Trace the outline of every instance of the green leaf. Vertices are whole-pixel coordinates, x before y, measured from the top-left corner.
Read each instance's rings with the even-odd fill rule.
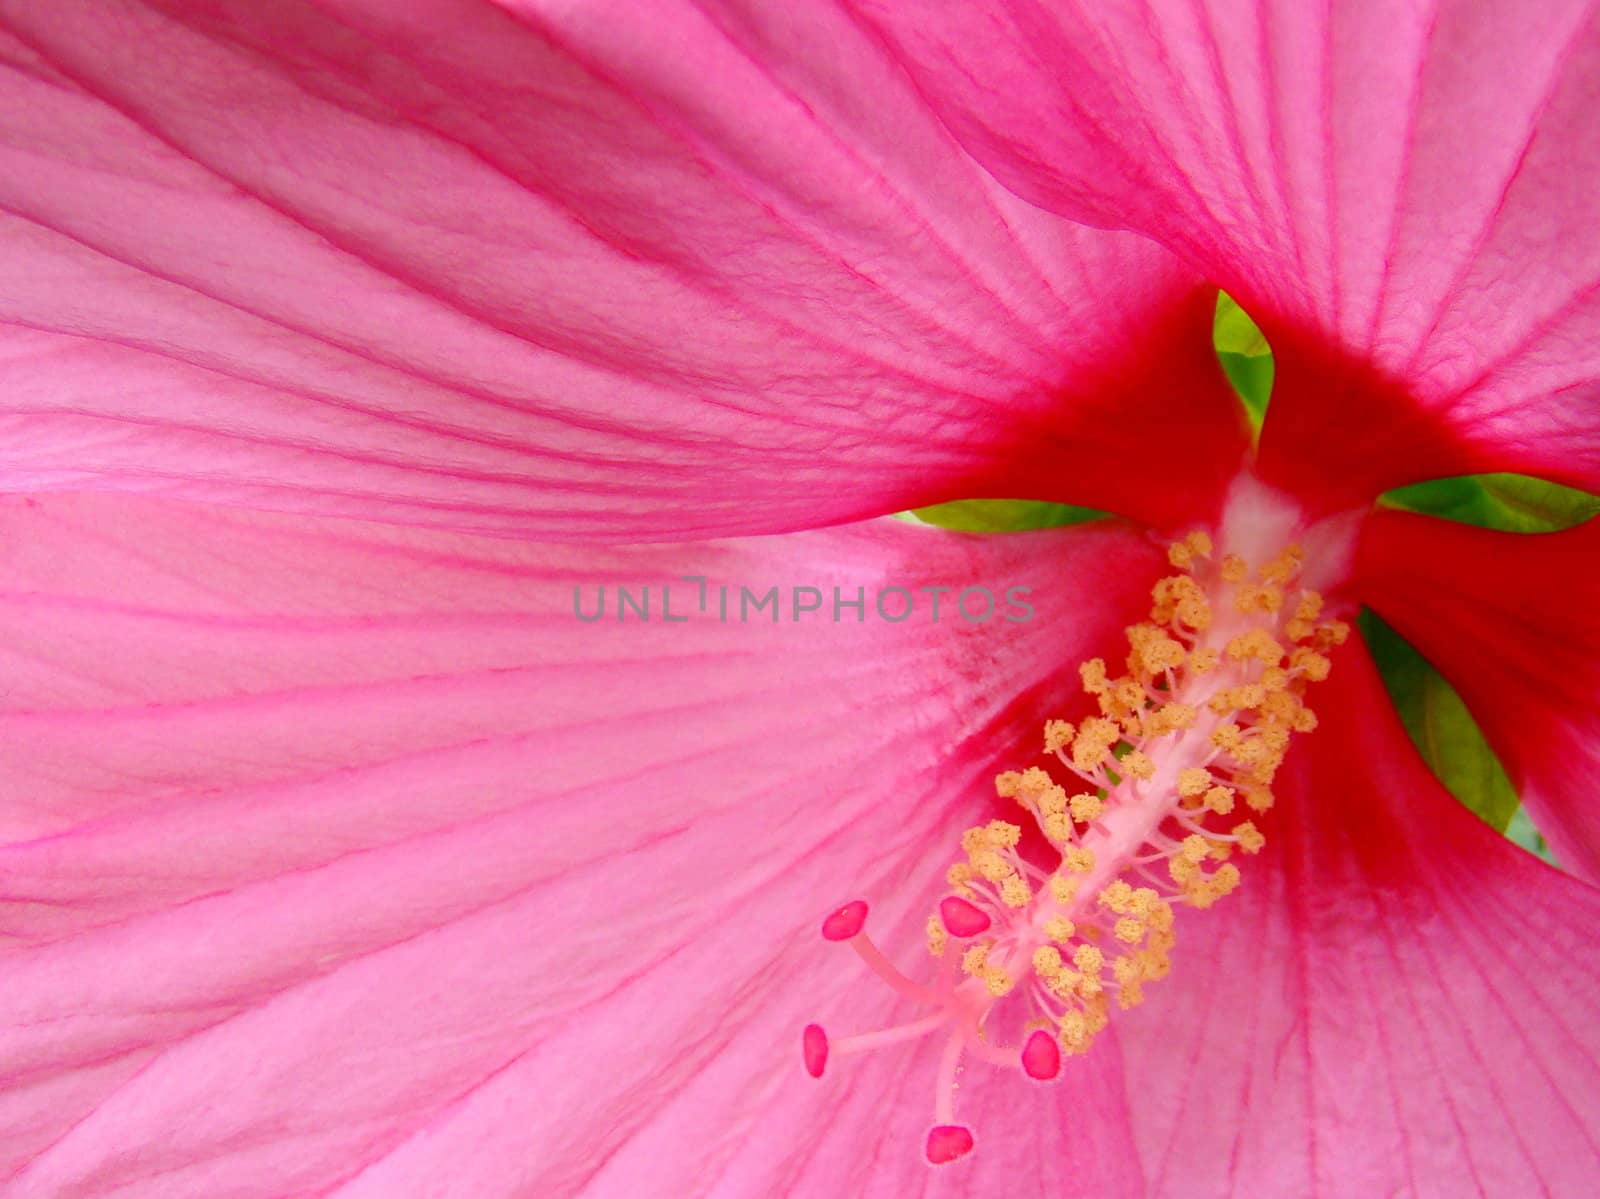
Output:
[[[1065,526],[1103,518],[1108,514],[1098,510],[1033,500],[996,500],[976,499],[955,501],[912,510],[913,515],[924,523],[954,530],[978,532],[1002,532]]]
[[[1411,645],[1373,613],[1363,609],[1358,622],[1405,729],[1432,771],[1458,800],[1497,830],[1504,832],[1521,803],[1504,770],[1458,693]]]
[[[1600,498],[1576,489],[1523,475],[1502,473],[1449,477],[1408,486],[1388,492],[1379,500],[1384,505],[1490,529],[1521,533],[1545,533],[1579,525],[1600,513]]]

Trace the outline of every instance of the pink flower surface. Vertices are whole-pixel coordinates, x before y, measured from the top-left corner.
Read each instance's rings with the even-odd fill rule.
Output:
[[[8,1199],[224,1199],[700,1195],[1586,1195],[1600,1171],[1600,830],[1593,529],[1529,538],[1370,510],[1384,487],[1466,470],[1520,470],[1600,491],[1600,242],[1590,211],[1600,19],[1589,6],[1205,4],[612,2],[0,3],[0,1125],[0,1192]],[[1337,651],[1237,896],[1181,919],[1171,976],[1048,1083],[971,1064],[957,1099],[978,1148],[937,1170],[923,1162],[941,1050],[936,1039],[802,1070],[801,1027],[877,1028],[918,1015],[816,929],[843,902],[868,898],[872,936],[909,969],[963,828],[998,814],[992,777],[1034,754],[1042,720],[1083,707],[1076,669],[1144,617],[1166,539],[1193,527],[1239,541],[1313,533],[1309,566],[1339,612],[1368,602],[1457,682],[1572,876],[1548,869],[1467,814],[1421,765],[1359,643]],[[577,620],[573,594],[626,585],[690,600],[723,586],[1031,588],[1037,620],[683,621]],[[1120,520],[988,539],[864,518],[972,494],[1092,504]],[[1257,316],[1276,350],[1279,376],[1258,449],[1210,351],[1211,308],[1220,284]]]

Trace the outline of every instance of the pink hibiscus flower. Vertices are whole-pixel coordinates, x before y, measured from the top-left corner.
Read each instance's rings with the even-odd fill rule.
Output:
[[[1584,1194],[1600,1167],[1595,921],[1600,915],[1600,648],[1594,526],[1527,538],[1371,508],[1385,488],[1446,474],[1516,470],[1600,491],[1600,240],[1589,210],[1600,20],[1586,4],[1159,5],[651,2],[0,3],[0,370],[3,374],[0,798],[0,1190],[11,1197],[1091,1194]],[[1162,544],[1195,528],[1217,542],[1190,562],[1214,611],[1295,638],[1301,595],[1225,605],[1224,554],[1241,554],[1252,587],[1291,541],[1333,618],[1369,603],[1458,683],[1572,878],[1509,845],[1450,798],[1414,754],[1358,641],[1316,663],[1225,667],[1317,714],[1274,773],[1261,853],[1210,861],[1225,836],[1177,772],[1199,768],[1245,803],[1261,761],[1183,757],[1184,725],[1113,780],[1104,747],[1074,758],[1087,716],[1078,665],[1121,656],[1168,566]],[[1141,920],[1139,952],[1165,952],[1146,1003],[1111,1013],[1087,1052],[1052,1063],[1024,1024],[993,1047],[1019,1070],[971,1062],[952,1101],[949,1044],[969,1055],[970,983],[917,967],[930,913],[963,937],[1045,911],[1039,862],[1079,857],[1119,811],[1204,827],[1203,884],[1237,892],[1166,927],[1152,901],[1081,921]],[[1003,537],[971,537],[864,518],[972,494],[1091,504],[1122,519]],[[1036,764],[1042,722],[1052,736],[1112,809],[1062,824],[1047,786],[1001,783],[1040,815],[1027,843],[983,845],[952,892],[963,829],[1026,819],[993,777]],[[1258,317],[1277,354],[1277,384],[1258,447],[1210,352],[1218,285]],[[858,896],[887,959],[942,988],[931,1006],[879,984],[816,925]],[[956,1032],[828,1061],[798,1061],[798,1030],[890,1027],[932,1012]],[[1204,632],[1171,613],[1183,657],[1167,680],[1153,641],[1139,720],[1194,679]],[[975,588],[1029,596],[1035,620],[930,608]],[[936,1171],[922,1160],[930,1124],[976,1131],[977,1150]],[[980,960],[1015,1007],[1059,970]],[[722,619],[719,601],[773,587],[781,619]],[[1171,900],[1196,897],[1176,839],[1159,845]],[[1222,706],[1253,737],[1271,716],[1265,696]],[[654,600],[653,619],[617,619],[621,587]],[[895,588],[919,607],[898,622],[873,607]],[[593,623],[579,613],[603,587],[614,607]]]

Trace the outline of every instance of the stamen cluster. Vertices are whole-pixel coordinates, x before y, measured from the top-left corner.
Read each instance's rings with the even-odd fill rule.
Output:
[[[924,986],[899,973],[862,931],[867,909],[859,900],[829,917],[823,935],[850,943],[879,976],[935,1013],[907,1025],[832,1043],[835,1054],[863,1050],[944,1030],[948,1035],[926,1154],[936,1164],[964,1155],[974,1144],[970,1130],[954,1122],[953,1090],[960,1057],[968,1053],[1045,1082],[1059,1074],[1062,1056],[1084,1053],[1109,1022],[1111,1002],[1124,1009],[1143,1001],[1145,985],[1168,976],[1175,942],[1175,904],[1206,909],[1240,885],[1235,854],[1257,854],[1266,842],[1253,819],[1273,806],[1272,784],[1293,735],[1314,729],[1317,720],[1302,698],[1307,686],[1328,677],[1330,650],[1349,636],[1343,621],[1321,621],[1323,597],[1295,586],[1303,555],[1295,544],[1255,568],[1235,554],[1215,559],[1210,536],[1196,531],[1168,549],[1178,572],[1154,585],[1149,620],[1128,628],[1125,670],[1114,677],[1101,658],[1080,667],[1083,688],[1099,710],[1078,723],[1051,719],[1044,728],[1044,751],[1058,773],[1039,765],[998,775],[995,790],[1027,812],[1047,848],[1025,843],[1022,825],[995,819],[964,832],[960,858],[946,872],[950,890],[927,921],[927,946],[936,963],[934,984]],[[820,1077],[831,1047],[820,1026],[810,1025],[804,1037],[806,1067]],[[1017,1043],[1008,1049],[997,1042],[1009,1030]]]

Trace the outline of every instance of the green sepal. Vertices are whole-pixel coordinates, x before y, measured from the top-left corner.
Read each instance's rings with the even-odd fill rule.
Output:
[[[1005,532],[1066,526],[1103,518],[1108,514],[1099,510],[1034,500],[999,500],[977,499],[955,501],[911,510],[913,515],[924,523],[954,530],[974,532]]]
[[[1504,833],[1520,806],[1519,799],[1503,767],[1457,692],[1415,648],[1369,610],[1363,610],[1357,622],[1407,733],[1434,774],[1457,799],[1495,829]]]
[[[1600,513],[1600,497],[1572,488],[1523,475],[1504,473],[1450,477],[1411,485],[1385,493],[1379,502],[1386,506],[1434,516],[1488,529],[1521,533],[1547,533],[1579,525]]]
[[[1231,353],[1249,357],[1268,356],[1271,352],[1269,344],[1258,326],[1238,304],[1224,292],[1219,292],[1214,318],[1213,343],[1219,353]]]
[[[1534,825],[1525,808],[1518,807],[1505,831],[1507,838],[1549,864],[1559,868],[1559,864],[1544,838]]]
[[[1227,378],[1246,409],[1252,428],[1258,433],[1263,423],[1271,393],[1275,371],[1275,362],[1271,355],[1247,355],[1219,350],[1217,356]]]
[[[1269,344],[1260,329],[1244,310],[1227,293],[1219,292],[1213,321],[1213,347],[1226,376],[1245,408],[1252,430],[1259,435],[1271,395],[1275,365]]]

